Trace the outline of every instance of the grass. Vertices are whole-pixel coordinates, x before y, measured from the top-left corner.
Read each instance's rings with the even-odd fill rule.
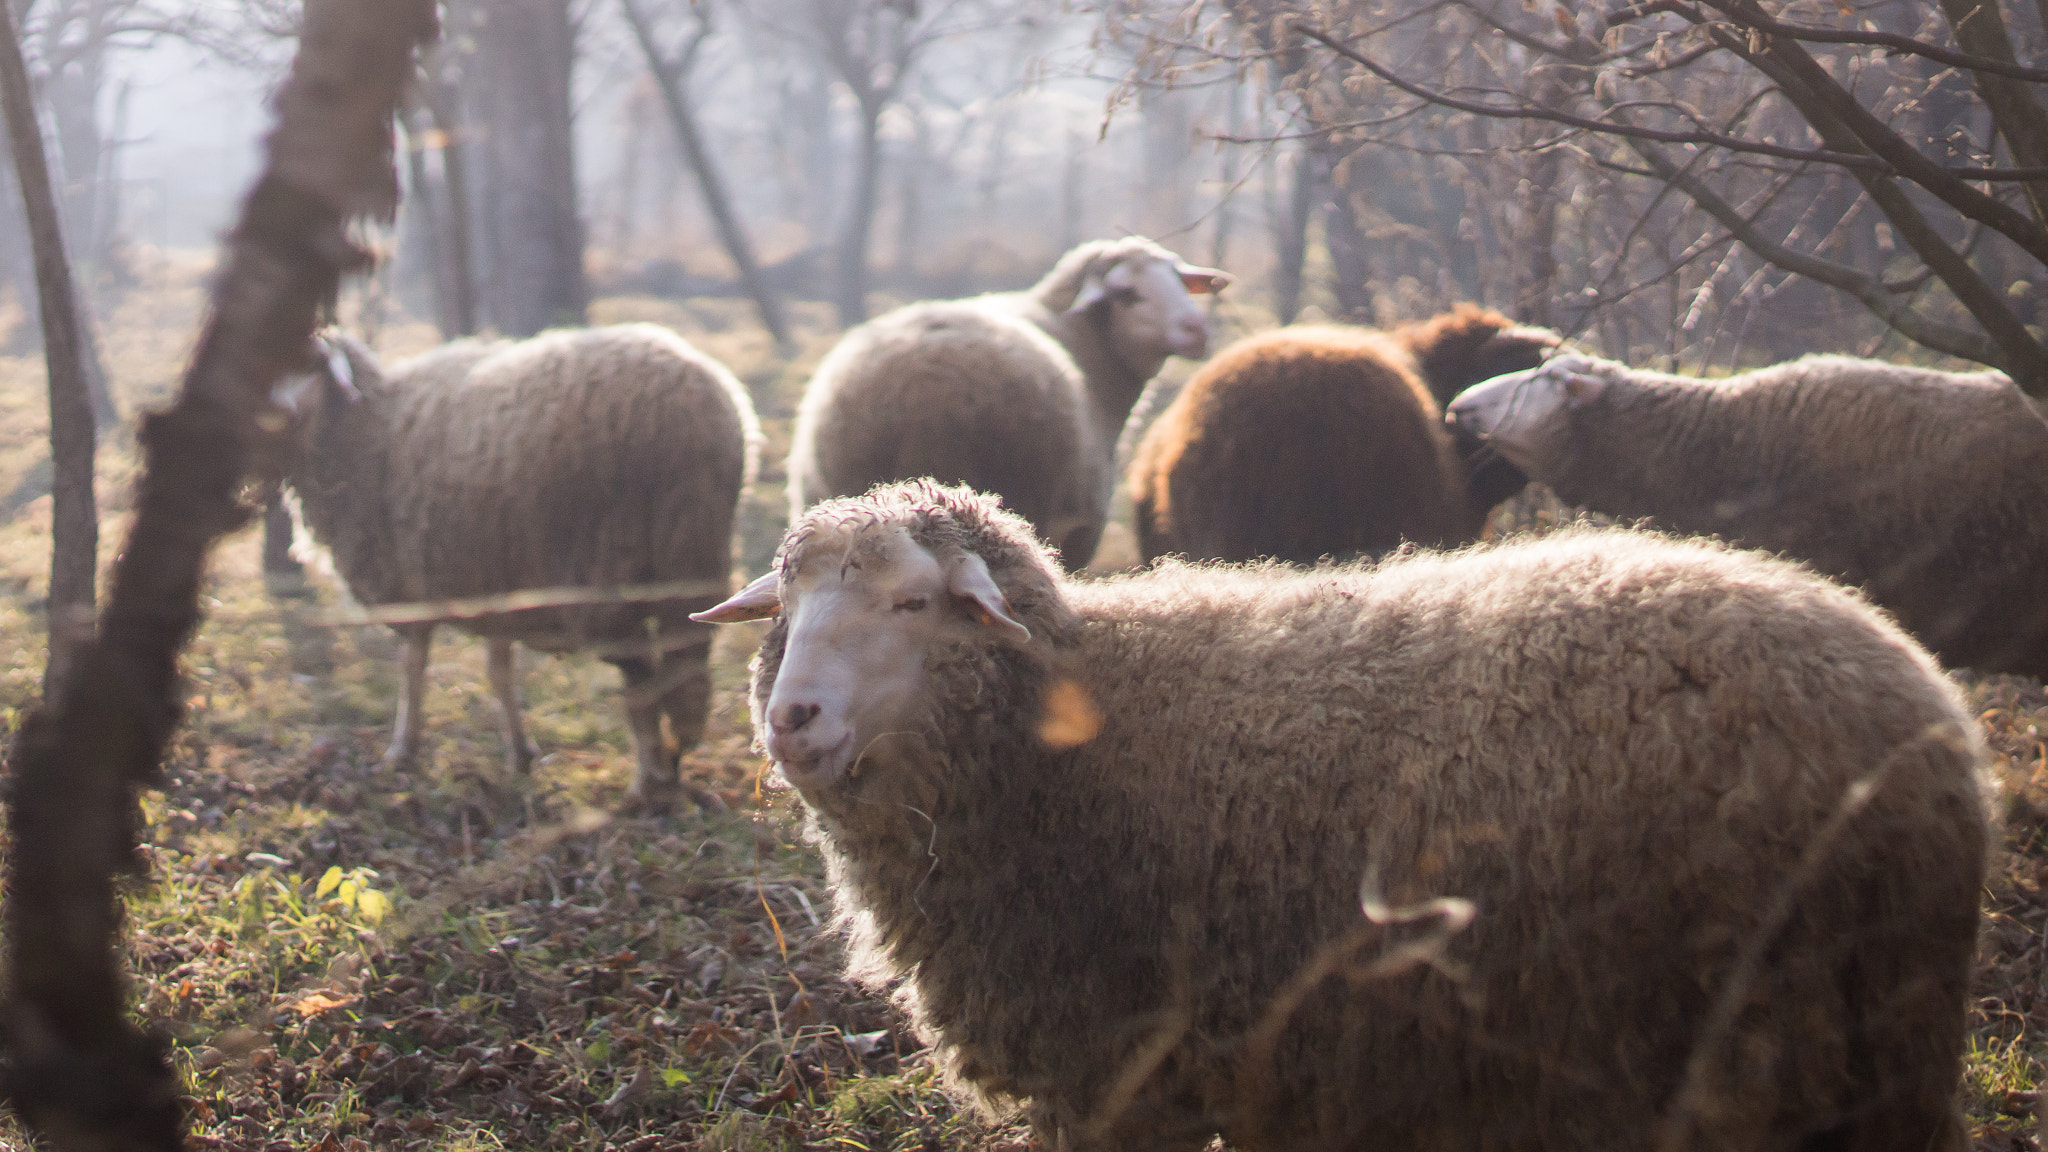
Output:
[[[252,1152],[382,1149],[768,1152],[799,1147],[860,1152],[1019,1151],[1025,1134],[957,1111],[893,1008],[844,984],[818,859],[802,843],[790,794],[764,785],[750,743],[742,678],[761,626],[723,629],[714,653],[717,698],[707,737],[683,769],[729,802],[730,814],[622,817],[632,769],[611,667],[588,657],[540,658],[525,668],[531,734],[547,752],[528,780],[505,774],[480,645],[444,631],[431,669],[427,745],[418,770],[399,774],[380,761],[396,688],[393,642],[381,630],[314,628],[305,618],[333,605],[274,600],[264,592],[253,531],[222,548],[208,588],[208,622],[186,657],[188,719],[169,753],[166,788],[145,799],[148,875],[130,891],[130,956],[139,1011],[171,1039],[197,1147]],[[2048,697],[2035,682],[1997,677],[1969,684],[2007,786],[2009,852],[1985,892],[1986,928],[1966,1093],[1980,1148],[2032,1148],[2048,1033]],[[763,479],[744,510],[737,559],[748,575],[763,570],[781,526],[781,464],[796,394],[833,334],[823,308],[799,308],[802,353],[780,360],[737,302],[606,299],[592,319],[664,322],[734,366],[754,393],[770,438]],[[150,263],[152,281],[107,316],[105,343],[119,392],[129,407],[165,395],[193,332],[202,262],[168,255]],[[11,730],[38,690],[49,522],[47,497],[0,526],[0,734]],[[0,490],[32,469],[42,438],[39,363],[0,357]],[[134,468],[131,450],[114,440],[101,465],[107,557],[117,548]],[[432,343],[420,324],[385,324],[383,349],[397,355]],[[0,1147],[26,1147],[20,1132],[0,1120]]]

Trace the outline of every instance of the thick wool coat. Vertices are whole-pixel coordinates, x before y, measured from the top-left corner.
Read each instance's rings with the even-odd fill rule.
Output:
[[[1999,372],[1957,374],[1838,356],[1814,356],[1745,374],[1711,380],[1640,371],[1611,362],[1594,362],[1606,386],[1582,404],[1559,407],[1557,430],[1544,436],[1530,471],[1566,501],[1625,519],[1646,519],[1672,532],[1707,535],[1801,560],[1818,571],[1862,588],[1948,665],[2048,677],[2048,426],[2034,404]]]
[[[814,510],[784,541],[785,570],[825,523],[900,524],[938,557],[964,549],[982,557],[1032,641],[959,642],[927,654],[927,707],[913,733],[877,743],[843,779],[804,795],[861,979],[892,986],[957,1083],[991,1101],[1023,1100],[1048,1147],[1194,1150],[1218,1134],[1245,1152],[1342,1148],[1573,1149],[1841,1147],[1962,1150],[1954,1103],[1987,837],[1980,740],[1955,691],[1923,651],[1857,595],[1771,558],[1641,533],[1586,530],[1498,548],[1312,572],[1174,565],[1098,583],[1066,583],[1020,521],[963,491],[909,483]],[[1074,683],[1101,711],[1100,732],[1078,747],[1050,747],[1039,732]],[[752,703],[758,723],[788,640],[779,621],[755,660]]]

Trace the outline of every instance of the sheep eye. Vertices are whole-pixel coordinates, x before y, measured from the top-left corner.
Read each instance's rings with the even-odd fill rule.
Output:
[[[1124,287],[1111,290],[1111,296],[1113,303],[1120,305],[1128,305],[1137,302],[1139,298],[1139,290],[1134,287]]]
[[[929,604],[928,597],[922,596],[915,596],[898,601],[895,605],[895,610],[912,612],[924,610]]]

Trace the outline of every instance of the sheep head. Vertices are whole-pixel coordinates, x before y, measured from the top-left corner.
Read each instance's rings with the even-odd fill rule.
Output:
[[[1609,384],[1605,361],[1569,352],[1552,358],[1536,368],[1493,377],[1464,391],[1450,404],[1446,417],[1453,425],[1477,434],[1504,457],[1539,480],[1546,480],[1571,412],[1595,400]]]
[[[366,371],[374,373],[374,364],[360,345],[340,334],[316,334],[308,347],[308,370],[283,377],[273,386],[270,396],[271,410],[258,419],[271,441],[259,448],[258,472],[267,475],[289,466],[304,441],[316,435],[321,412],[329,401],[354,403],[363,399],[356,380]],[[355,353],[360,350],[365,363],[359,367]]]
[[[929,678],[936,665],[995,649],[1032,647],[1035,634],[992,571],[987,552],[1038,604],[1059,603],[1049,560],[1028,536],[1029,528],[982,496],[921,481],[879,488],[865,497],[824,502],[806,514],[785,538],[777,568],[720,605],[692,616],[699,621],[725,623],[776,615],[781,618],[762,655],[771,682],[755,681],[755,723],[761,742],[786,778],[810,799],[894,754],[896,738],[921,736],[930,728],[937,705]],[[950,512],[982,512],[987,521],[961,525]]]
[[[1175,355],[1199,359],[1207,354],[1210,333],[1206,313],[1194,300],[1193,295],[1216,293],[1229,284],[1231,277],[1221,270],[1190,265],[1156,243],[1133,239],[1108,249],[1092,262],[1067,313],[1075,316],[1105,308],[1104,324],[1114,343],[1143,357]]]

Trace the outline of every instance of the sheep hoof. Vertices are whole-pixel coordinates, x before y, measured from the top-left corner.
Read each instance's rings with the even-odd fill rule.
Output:
[[[417,765],[418,757],[418,749],[393,745],[382,758],[382,766],[388,769],[400,771],[409,771]]]

